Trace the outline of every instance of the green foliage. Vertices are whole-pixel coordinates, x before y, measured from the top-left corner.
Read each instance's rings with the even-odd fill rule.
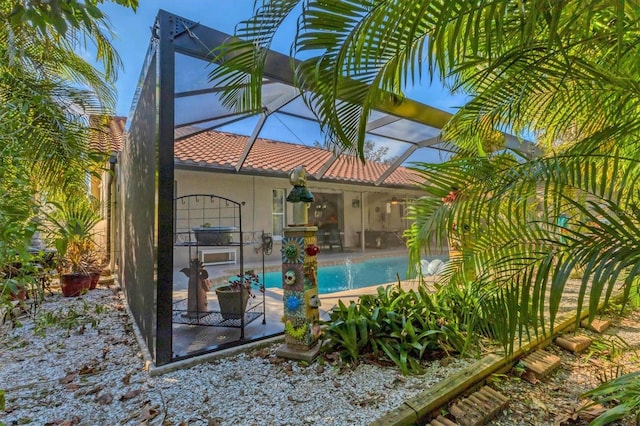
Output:
[[[341,351],[343,359],[357,361],[360,355],[369,352],[376,354],[383,353],[397,365],[403,373],[419,373],[421,369],[420,360],[429,352],[462,352],[465,347],[465,338],[460,329],[460,325],[450,306],[443,306],[437,295],[429,293],[425,288],[421,287],[416,291],[405,291],[399,286],[378,287],[377,295],[366,295],[361,297],[358,304],[352,302],[348,307],[341,300],[332,311],[324,335],[329,339],[331,346]]]
[[[50,200],[61,194],[68,194],[71,186],[84,179],[91,158],[87,135],[87,114],[108,114],[115,103],[113,81],[121,64],[118,55],[110,44],[111,29],[107,19],[97,7],[103,0],[77,1],[30,1],[8,0],[0,3],[0,157],[0,182],[21,178],[28,183],[28,187]],[[95,46],[98,60],[103,63],[106,74],[90,65],[82,56],[87,43]],[[115,0],[121,4],[136,8],[137,0]],[[15,199],[16,204],[24,204],[29,199]]]
[[[101,219],[92,202],[86,198],[72,198],[60,203],[51,203],[53,211],[47,214],[47,221],[50,240],[54,242],[59,260],[58,266],[61,273],[69,273],[86,272],[90,269],[97,267],[100,261],[96,244],[94,240],[95,228]]]
[[[481,283],[480,303],[486,319],[495,316],[493,335],[513,348],[514,341],[533,330],[552,331],[567,284],[574,270],[584,271],[579,282],[578,310],[587,309],[592,320],[600,303],[607,302],[619,287],[627,301],[637,287],[640,268],[640,200],[637,186],[640,176],[640,3],[636,0],[620,2],[597,0],[587,2],[426,0],[386,1],[354,0],[349,2],[268,0],[255,5],[254,16],[238,25],[235,37],[217,51],[216,60],[225,63],[211,72],[212,83],[223,87],[222,101],[242,111],[260,111],[265,52],[284,19],[298,13],[298,31],[289,51],[306,58],[293,64],[297,85],[330,141],[342,149],[353,149],[363,158],[367,126],[374,110],[387,102],[402,106],[405,89],[428,78],[438,78],[451,89],[470,96],[447,124],[440,138],[455,145],[456,154],[453,161],[440,165],[418,164],[415,169],[423,175],[425,195],[410,212],[415,223],[407,235],[414,262],[434,239],[438,247],[457,237],[452,231],[454,226],[469,230],[462,238],[462,257],[453,261],[441,279],[441,285],[459,288],[469,281]],[[515,135],[539,135],[540,146],[522,147],[516,137],[505,139],[495,131],[504,129]],[[624,403],[607,415],[611,418],[630,411],[629,404]],[[458,193],[454,202],[443,201],[452,190]],[[503,146],[507,151],[519,148],[523,153],[502,154]],[[564,214],[569,218],[566,226],[557,220]],[[350,331],[348,342],[352,343],[357,335]]]
[[[596,403],[604,404],[611,403],[615,405],[590,423],[590,426],[601,426],[609,424],[614,421],[628,417],[632,417],[637,420],[640,416],[640,372],[633,372],[619,377],[609,382],[603,384],[595,389],[584,394],[583,396],[592,399]]]
[[[55,199],[62,194],[75,196],[87,190],[78,191],[90,166],[86,113],[105,114],[116,99],[109,79],[115,78],[120,61],[109,42],[110,27],[106,18],[97,7],[103,0],[75,1],[30,1],[8,0],[0,3],[0,192],[4,195],[0,200],[0,301],[5,301],[8,295],[21,288],[33,285],[36,268],[32,254],[28,250],[29,241],[36,229],[35,217],[39,209],[36,199]],[[88,41],[96,46],[98,59],[104,63],[106,75],[91,66],[78,52]],[[115,0],[120,4],[135,8],[138,0]]]
[[[81,310],[76,310],[73,306],[57,312],[48,311],[40,313],[36,318],[34,333],[37,335],[43,336],[48,328],[57,327],[66,331],[68,336],[70,335],[72,330],[77,330],[82,333],[84,328],[88,326],[95,328],[99,325],[100,321],[99,315],[104,312],[104,308],[95,305],[93,312],[90,304],[83,300],[83,304]]]
[[[640,85],[640,9],[638,2],[593,1],[588,3],[508,0],[477,3],[451,0],[383,2],[352,1],[264,2],[256,5],[253,17],[237,25],[236,36],[216,52],[224,63],[211,73],[213,83],[223,87],[223,101],[239,110],[258,111],[265,58],[274,33],[286,17],[300,12],[298,31],[290,52],[304,54],[305,60],[294,64],[296,81],[307,104],[311,107],[330,141],[345,149],[355,149],[363,159],[369,113],[386,102],[402,103],[404,89],[428,75],[472,96],[445,127],[442,138],[455,144],[455,159],[442,165],[417,164],[415,169],[423,174],[425,195],[415,206],[411,216],[415,222],[408,236],[414,262],[434,238],[438,247],[452,240],[452,226],[466,227],[461,257],[441,280],[456,285],[473,278],[487,284],[496,297],[509,304],[508,312],[497,301],[492,304],[507,321],[501,335],[519,337],[531,327],[548,331],[552,328],[567,281],[575,268],[584,269],[579,296],[579,309],[587,308],[592,316],[600,302],[610,300],[615,284],[621,281],[627,294],[639,271],[640,208],[637,187],[640,159]],[[543,145],[526,149],[515,138],[505,140],[496,129],[540,135]],[[459,191],[457,201],[447,204],[442,201],[452,190]],[[566,227],[557,225],[562,213],[570,218]]]
[[[216,60],[225,60],[226,68],[220,67],[212,72],[211,79],[217,86],[225,86],[223,101],[241,111],[259,111],[262,105],[260,90],[266,52],[285,17],[298,16],[298,30],[291,44],[290,54],[305,56],[299,64],[293,64],[297,85],[331,141],[347,148],[356,148],[361,156],[371,112],[386,102],[401,103],[406,89],[432,78],[439,78],[453,90],[472,95],[447,127],[445,138],[481,155],[485,154],[485,142],[496,140],[496,129],[510,129],[515,135],[525,130],[539,132],[553,147],[557,141],[575,140],[603,129],[615,129],[611,122],[622,124],[625,129],[634,128],[637,120],[639,7],[637,1],[626,2],[592,1],[583,4],[572,2],[550,3],[544,0],[522,2],[513,0],[470,2],[463,0],[420,0],[374,2],[367,0],[344,2],[272,0],[256,3],[253,16],[237,25],[236,36],[218,50]]]
[[[33,195],[27,183],[16,174],[12,176],[6,176],[10,179],[4,180],[0,179],[0,191],[6,196],[0,197],[0,304],[6,302],[9,297],[22,289],[28,289],[34,286],[35,282],[34,274],[36,270],[33,260],[33,254],[28,251],[29,242],[37,227],[32,220],[36,205],[33,201]],[[4,165],[8,175],[15,171],[11,159],[0,159],[0,171]]]
[[[626,155],[627,149],[613,150],[602,146],[588,154],[551,156],[519,163],[504,155],[461,159],[438,165],[421,164],[416,169],[430,185],[425,185],[425,195],[409,213],[414,222],[407,234],[413,260],[418,258],[424,245],[435,238],[445,241],[453,236],[449,229],[455,224],[464,224],[470,229],[462,245],[462,258],[455,260],[441,277],[441,284],[457,286],[469,278],[469,271],[481,282],[488,309],[504,320],[497,322],[503,326],[501,341],[513,340],[526,334],[530,328],[550,331],[559,309],[565,287],[576,271],[580,270],[578,310],[588,309],[592,319],[599,303],[609,301],[615,288],[621,283],[625,298],[629,298],[637,288],[640,253],[635,242],[640,238],[640,209],[634,184],[640,176],[639,163]],[[457,197],[453,203],[444,202],[452,186],[459,188]],[[558,219],[565,211],[569,221],[565,226],[559,225]]]

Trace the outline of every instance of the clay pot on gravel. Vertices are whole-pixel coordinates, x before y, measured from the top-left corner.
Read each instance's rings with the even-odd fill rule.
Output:
[[[79,296],[89,290],[91,285],[91,276],[87,274],[77,273],[71,274],[61,274],[59,278],[60,280],[60,285],[62,292],[65,297],[75,297]]]
[[[93,290],[96,289],[101,275],[101,271],[94,271],[90,273],[91,280],[89,290]]]
[[[9,294],[8,299],[10,301],[16,301],[14,300],[21,301],[26,301],[27,291],[25,288],[19,288],[18,290]]]

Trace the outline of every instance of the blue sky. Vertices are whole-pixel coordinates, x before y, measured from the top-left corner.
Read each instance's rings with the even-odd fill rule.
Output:
[[[233,34],[235,26],[238,22],[251,16],[254,0],[141,0],[137,12],[109,3],[103,5],[102,9],[110,19],[116,37],[112,42],[122,59],[125,68],[120,72],[116,85],[118,95],[116,114],[122,116],[128,116],[142,66],[151,36],[150,28],[153,24],[157,13],[161,9],[226,33]],[[286,117],[279,118],[275,114],[260,134],[263,137],[295,143],[311,143],[322,138],[318,128],[312,129],[294,120],[288,121]],[[464,96],[451,96],[439,83],[430,85],[426,81],[421,86],[407,89],[405,93],[408,97],[437,108],[452,112],[463,104]],[[286,21],[274,39],[272,49],[287,54],[294,36],[297,15]],[[439,152],[430,149],[425,150],[421,149],[411,156],[407,161],[440,161],[444,159]],[[234,128],[224,128],[220,130],[246,134],[251,133],[243,130],[250,129],[258,118],[253,118],[236,124]],[[389,146],[389,156],[398,155],[407,148],[396,142],[375,141],[378,145]]]
[[[140,0],[140,4],[137,12],[109,3],[101,8],[109,17],[117,37],[112,41],[124,62],[124,70],[120,72],[117,83],[118,99],[116,110],[117,115],[127,116],[150,38],[150,30],[159,8],[226,33],[233,33],[235,24],[251,15],[254,0]],[[445,90],[436,84],[430,86],[424,85],[407,91],[407,96],[432,106],[450,111],[461,105],[463,98],[459,96],[453,97]],[[274,40],[273,49],[284,53],[288,52],[294,32],[294,22],[287,22]]]
[[[113,44],[120,55],[125,68],[120,73],[116,84],[118,95],[118,101],[116,109],[116,115],[128,116],[131,104],[141,69],[149,43],[151,34],[150,28],[154,23],[158,10],[162,9],[227,33],[233,33],[235,23],[250,16],[254,0],[141,0],[137,13],[112,3],[107,3],[101,8],[110,19],[113,28],[116,34]]]

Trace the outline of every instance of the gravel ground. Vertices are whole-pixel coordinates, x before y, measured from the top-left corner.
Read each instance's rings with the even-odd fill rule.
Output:
[[[23,316],[13,329],[7,321],[0,329],[0,423],[49,425],[365,425],[404,401],[469,364],[472,360],[449,359],[445,366],[436,361],[429,364],[426,374],[419,376],[402,376],[396,368],[374,364],[363,363],[352,369],[341,368],[330,359],[307,366],[297,362],[283,360],[275,356],[276,344],[152,378],[146,370],[121,293],[118,289],[98,288],[79,298],[64,298],[59,295],[48,296],[34,316]],[[4,412],[2,406],[2,390],[5,395]]]

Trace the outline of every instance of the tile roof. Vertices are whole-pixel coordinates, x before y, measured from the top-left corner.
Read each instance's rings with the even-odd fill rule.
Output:
[[[240,171],[247,173],[266,173],[287,176],[294,167],[303,164],[311,176],[317,174],[324,164],[332,159],[332,153],[325,149],[258,138],[254,144]],[[230,133],[214,131],[206,131],[175,142],[174,150],[177,164],[187,166],[207,167],[233,171],[242,154],[249,137]],[[368,161],[365,165],[352,155],[340,155],[320,179],[324,181],[336,181],[350,183],[374,184],[387,168],[385,164]],[[383,186],[413,186],[416,181],[420,180],[419,176],[405,167],[400,166],[383,182]]]
[[[114,116],[107,116],[91,115],[89,118],[89,124],[90,130],[89,139],[91,148],[98,151],[108,153],[118,152],[122,150],[122,146],[124,141],[126,117]]]

